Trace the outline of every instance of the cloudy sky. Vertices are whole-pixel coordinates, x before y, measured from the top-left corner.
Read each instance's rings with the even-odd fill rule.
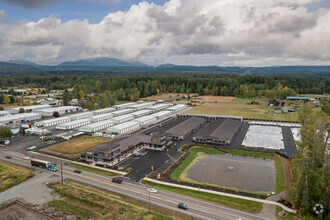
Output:
[[[65,61],[97,57],[112,57],[130,61],[138,61],[153,65],[168,63],[190,65],[249,66],[294,65],[330,65],[330,0],[324,0],[168,0],[149,0],[145,1],[135,0],[0,0],[0,60],[29,60],[41,64],[56,64]]]

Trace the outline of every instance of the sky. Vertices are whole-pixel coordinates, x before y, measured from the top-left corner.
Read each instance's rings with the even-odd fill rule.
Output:
[[[152,65],[158,65],[168,63],[185,65],[252,66],[297,65],[330,65],[330,0],[324,0],[168,0],[149,0],[145,1],[137,0],[0,0],[0,60],[4,61],[13,60],[27,60],[46,65],[55,65],[62,62],[97,57],[110,57],[130,61],[137,61]]]

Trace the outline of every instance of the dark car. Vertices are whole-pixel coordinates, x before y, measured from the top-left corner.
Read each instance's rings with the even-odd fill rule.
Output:
[[[74,170],[75,173],[81,173],[81,170],[75,169],[77,170]]]
[[[11,159],[12,157],[8,155],[6,157],[7,159]]]
[[[123,179],[119,177],[116,177],[112,179],[112,183],[113,182],[121,184],[123,180]]]
[[[184,203],[180,203],[178,204],[178,208],[180,208],[186,210],[188,209],[187,205],[183,204]]]

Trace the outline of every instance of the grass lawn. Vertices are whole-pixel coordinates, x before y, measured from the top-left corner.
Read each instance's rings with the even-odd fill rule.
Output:
[[[276,212],[275,214],[278,219],[285,220],[293,220],[298,219],[297,215],[293,213],[287,212],[285,212],[289,215],[286,217],[282,217],[278,215],[283,209],[281,207],[277,206],[276,207]]]
[[[170,191],[171,192],[191,197],[203,200],[209,202],[232,208],[251,213],[259,213],[262,209],[262,203],[256,202],[240,199],[229,197],[217,195],[209,193],[202,192],[186,189],[179,188],[155,183],[148,181],[143,180],[141,181],[143,184],[147,184],[151,186],[160,190]]]
[[[32,171],[33,170],[18,165],[7,162],[2,161],[2,165],[0,165],[0,192],[4,191],[10,188],[23,182],[28,178],[33,176]]]
[[[177,181],[179,180],[181,174],[189,165],[198,155],[199,152],[202,152],[210,154],[221,154],[221,152],[213,148],[207,148],[197,147],[199,148],[194,148],[190,149],[189,154],[185,160],[171,173],[170,178]]]
[[[274,160],[275,164],[276,179],[275,192],[276,194],[282,192],[284,189],[284,173],[282,165],[280,158],[276,154],[263,152],[253,152],[241,150],[230,149],[226,149],[227,152],[234,155],[238,155],[254,157],[260,157],[269,159]]]
[[[82,165],[73,163],[70,163],[69,165],[70,167],[84,171],[92,172],[93,173],[104,176],[120,176],[120,174],[114,173],[107,171],[99,169],[92,167]]]
[[[81,153],[88,149],[90,149],[100,144],[111,141],[111,139],[102,138],[98,137],[94,137],[85,135],[79,137],[71,139],[71,140],[55,144],[49,147],[40,150],[42,151],[50,153],[55,155],[59,155],[74,159],[79,158],[80,154]]]
[[[69,180],[63,186],[58,182],[49,184],[50,187],[54,189],[57,193],[61,195],[60,199],[51,201],[48,205],[58,210],[75,215],[81,219],[120,219],[130,220],[141,219],[161,219],[166,220],[171,218],[155,213],[149,214],[147,210],[132,204],[121,201],[121,196],[112,193],[108,191],[99,189],[95,187],[88,185]]]

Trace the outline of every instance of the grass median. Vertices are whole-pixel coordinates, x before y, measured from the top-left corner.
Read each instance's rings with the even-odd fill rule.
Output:
[[[114,173],[109,171],[107,171],[100,169],[88,166],[72,163],[71,164],[70,162],[69,167],[93,173],[104,176],[120,176],[121,174]]]
[[[33,176],[32,171],[33,170],[18,165],[7,162],[2,161],[1,165],[0,166],[0,192],[4,191],[10,188],[23,182],[29,178]]]
[[[259,213],[262,209],[262,203],[246,200],[240,199],[224,196],[208,193],[192,190],[186,189],[170,186],[159,184],[152,182],[144,180],[140,181],[144,184],[147,184],[151,186],[160,190],[163,190],[195,198],[220,205],[228,207],[251,213]]]

